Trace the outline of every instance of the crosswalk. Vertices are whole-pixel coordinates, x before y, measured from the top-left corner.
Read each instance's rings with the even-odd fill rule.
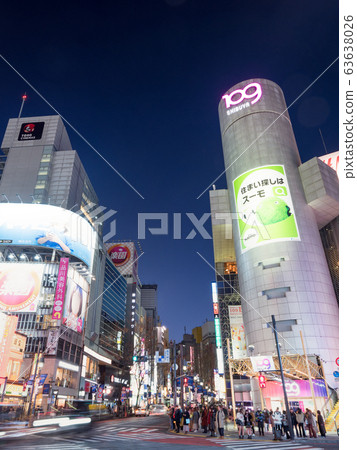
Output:
[[[234,440],[230,439],[224,440],[218,439],[214,439],[210,442],[214,442],[228,449],[247,450],[307,450],[311,449],[316,450],[325,450],[322,448],[316,448],[298,441],[290,442],[284,440],[276,442],[277,441],[267,441],[241,440]]]

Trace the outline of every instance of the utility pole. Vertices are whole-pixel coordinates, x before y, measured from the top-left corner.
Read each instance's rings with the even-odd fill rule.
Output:
[[[284,394],[285,405],[288,424],[290,432],[291,439],[293,440],[294,438],[294,433],[292,424],[292,420],[290,410],[286,389],[283,369],[282,364],[278,339],[278,334],[277,334],[275,317],[276,316],[272,315],[272,326],[275,337],[276,345],[278,356],[280,371],[282,381],[282,385]]]
[[[231,387],[231,393],[232,405],[234,422],[235,424],[236,418],[236,408],[234,390],[234,383],[232,370],[231,363],[231,358],[230,343],[230,339],[227,339],[228,360],[229,366],[230,381]]]
[[[182,378],[183,374],[184,376],[183,369],[183,346],[181,342],[180,347],[180,406],[182,409],[183,411],[183,406],[184,388]]]

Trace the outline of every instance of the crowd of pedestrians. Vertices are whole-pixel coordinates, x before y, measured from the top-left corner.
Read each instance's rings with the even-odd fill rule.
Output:
[[[208,407],[199,405],[198,407],[187,407],[182,408],[178,405],[176,408],[172,407],[169,413],[171,422],[171,429],[176,431],[177,434],[181,431],[185,434],[192,432],[197,432],[200,430],[212,437],[218,437],[223,438],[224,436],[225,422],[228,415],[228,410],[224,407],[220,405],[216,405]]]
[[[210,437],[224,437],[225,424],[229,421],[233,421],[233,413],[232,409],[228,410],[225,406],[216,404],[211,406],[183,407],[177,406],[176,408],[172,407],[169,414],[171,421],[171,429],[179,433],[181,431],[185,434],[192,432],[202,431]],[[239,439],[244,439],[246,435],[248,439],[252,439],[255,435],[263,436],[268,432],[273,433],[273,440],[291,439],[290,430],[286,411],[281,411],[277,407],[275,411],[266,409],[241,408],[236,410],[236,423]],[[291,408],[290,412],[294,433],[296,437],[306,438],[308,432],[311,438],[317,438],[318,431],[322,437],[326,437],[326,431],[324,421],[320,411],[317,411],[317,417],[309,408],[304,412],[300,409],[295,409]]]

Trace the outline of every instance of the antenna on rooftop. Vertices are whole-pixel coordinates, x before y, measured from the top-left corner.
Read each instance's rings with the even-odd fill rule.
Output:
[[[22,101],[18,117],[18,120],[21,116],[24,104],[27,98],[26,91],[25,93],[22,97]]]
[[[319,131],[322,141],[325,151],[326,155],[328,153],[327,150],[324,140],[322,134],[321,130],[319,128]]]

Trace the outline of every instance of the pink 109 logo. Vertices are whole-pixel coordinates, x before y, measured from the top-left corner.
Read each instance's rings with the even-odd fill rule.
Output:
[[[250,104],[254,104],[259,101],[262,95],[262,89],[260,83],[251,83],[243,89],[238,89],[222,97],[225,101],[226,105],[226,108],[240,104],[243,100],[255,98]]]

